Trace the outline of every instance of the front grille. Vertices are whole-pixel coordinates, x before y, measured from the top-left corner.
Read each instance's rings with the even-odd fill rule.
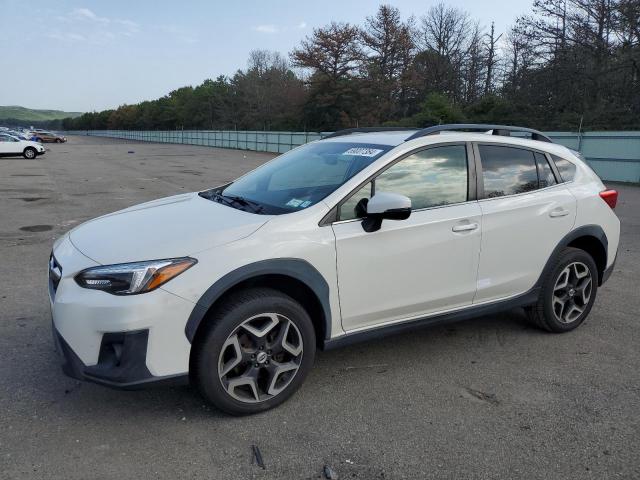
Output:
[[[52,253],[49,260],[49,284],[50,290],[52,297],[54,296],[59,284],[62,274],[62,268],[55,258]]]

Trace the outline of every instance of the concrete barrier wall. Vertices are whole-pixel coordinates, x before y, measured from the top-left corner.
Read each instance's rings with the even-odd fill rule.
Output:
[[[328,133],[300,132],[232,131],[198,130],[140,131],[108,130],[94,130],[92,131],[71,131],[67,134],[85,135],[125,139],[137,141],[184,144],[279,153],[283,153],[302,144],[319,139]],[[585,157],[590,165],[602,179],[611,181],[632,182],[640,182],[640,132],[591,132],[579,134],[572,132],[545,132],[555,142],[581,152]]]

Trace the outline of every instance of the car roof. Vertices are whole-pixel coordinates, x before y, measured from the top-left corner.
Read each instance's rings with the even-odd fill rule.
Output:
[[[377,144],[380,145],[395,146],[399,145],[405,141],[408,137],[419,130],[404,130],[402,131],[383,131],[379,132],[357,133],[328,138],[321,140],[323,142],[350,143]]]
[[[563,145],[517,136],[493,135],[489,133],[485,133],[453,131],[445,131],[436,134],[419,137],[409,141],[416,146],[435,144],[445,142],[488,142],[541,150],[562,155],[571,151]],[[396,147],[402,144],[418,130],[407,130],[405,131],[384,131],[378,132],[356,133],[324,139],[319,141],[326,142],[375,144]]]

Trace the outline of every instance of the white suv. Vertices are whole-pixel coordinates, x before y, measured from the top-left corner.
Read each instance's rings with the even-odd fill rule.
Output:
[[[607,188],[577,154],[531,129],[489,125],[446,125],[419,130],[351,129],[294,149],[229,184],[198,193],[183,194],[142,204],[87,222],[57,240],[50,259],[49,278],[54,337],[65,359],[64,371],[71,376],[114,387],[133,388],[152,383],[191,380],[214,405],[235,415],[257,412],[279,405],[300,386],[312,365],[316,348],[328,349],[424,325],[469,318],[515,307],[525,307],[533,323],[551,332],[568,332],[583,322],[595,301],[597,289],[613,271],[621,226],[613,211],[618,193]],[[513,131],[528,137],[508,136]]]
[[[0,156],[22,156],[27,159],[35,159],[37,156],[45,154],[45,148],[39,143],[32,141],[22,140],[12,135],[0,132]]]

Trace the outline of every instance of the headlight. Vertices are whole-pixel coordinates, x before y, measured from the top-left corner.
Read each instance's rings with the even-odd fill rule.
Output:
[[[125,295],[145,293],[154,290],[185,271],[198,262],[192,258],[187,257],[171,259],[138,262],[95,267],[83,270],[74,277],[78,285],[84,288],[104,291],[116,295]]]

